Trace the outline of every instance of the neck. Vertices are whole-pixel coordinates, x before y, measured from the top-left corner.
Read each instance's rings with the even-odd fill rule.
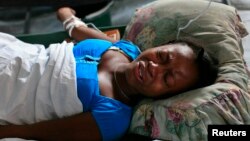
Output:
[[[116,66],[113,73],[114,75],[114,85],[116,90],[116,93],[120,94],[118,95],[124,98],[123,99],[130,102],[133,101],[134,94],[132,90],[131,89],[131,88],[127,82],[126,77],[126,69],[128,69],[128,66],[125,64],[120,64]]]

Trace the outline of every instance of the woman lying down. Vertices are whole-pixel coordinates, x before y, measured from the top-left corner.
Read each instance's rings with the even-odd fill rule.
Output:
[[[63,23],[70,36],[79,42],[75,43],[70,43],[52,44],[46,49],[41,45],[25,43],[8,34],[2,33],[0,35],[0,107],[0,138],[19,138],[33,140],[51,140],[55,141],[84,140],[104,140],[108,141],[117,140],[123,136],[129,128],[133,107],[136,103],[144,97],[163,98],[196,88],[208,85],[214,82],[217,73],[215,68],[204,50],[196,48],[184,42],[178,42],[155,47],[141,52],[137,46],[131,42],[126,40],[117,41],[99,32],[85,26],[85,24],[75,17],[72,9],[65,7],[58,10],[58,17]]]

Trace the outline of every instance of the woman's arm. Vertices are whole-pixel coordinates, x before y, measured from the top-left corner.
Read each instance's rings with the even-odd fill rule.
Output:
[[[117,41],[113,39],[114,38],[109,37],[103,33],[98,31],[94,29],[83,26],[80,26],[78,27],[73,28],[71,37],[77,41],[79,41],[90,38],[95,38],[107,40],[113,42]],[[57,10],[57,16],[60,21],[63,22],[69,18],[73,15],[75,15],[75,11],[72,9],[68,7],[64,7]]]
[[[83,113],[69,117],[66,118],[53,120],[49,121],[45,121],[28,125],[8,125],[0,126],[0,138],[6,138],[10,137],[11,138],[15,137],[25,139],[53,141],[85,141],[83,140],[100,141],[101,139],[101,135],[97,125],[92,115],[88,112],[89,113]]]

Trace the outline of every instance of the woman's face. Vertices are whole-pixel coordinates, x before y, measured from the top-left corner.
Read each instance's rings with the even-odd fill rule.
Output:
[[[127,79],[129,84],[139,93],[149,97],[157,97],[162,96],[166,94],[174,94],[185,90],[193,86],[197,82],[198,78],[198,69],[195,63],[195,55],[193,51],[190,47],[184,45],[178,44],[170,44],[149,49],[140,54],[138,58],[132,62],[132,66],[130,70],[127,75]]]

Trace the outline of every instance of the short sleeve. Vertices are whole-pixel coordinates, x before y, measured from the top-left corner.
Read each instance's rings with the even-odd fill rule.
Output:
[[[137,57],[141,52],[141,51],[138,46],[137,46],[131,42],[127,40],[121,40],[117,42],[112,45],[113,46],[117,47],[123,51],[133,60],[135,60]]]
[[[94,105],[95,105],[92,110],[92,114],[96,121],[99,127],[100,133],[101,131],[103,141],[113,141],[117,140],[123,136],[127,131],[129,127],[131,119],[132,113],[132,108],[127,106],[124,104],[118,101],[108,98],[104,98],[97,102],[99,103]]]
[[[84,40],[78,43],[74,46],[73,51],[75,58],[78,58],[83,56],[84,55],[89,55],[95,57],[101,57],[101,56],[112,44],[112,42],[106,40],[98,39],[87,39],[85,40]]]

